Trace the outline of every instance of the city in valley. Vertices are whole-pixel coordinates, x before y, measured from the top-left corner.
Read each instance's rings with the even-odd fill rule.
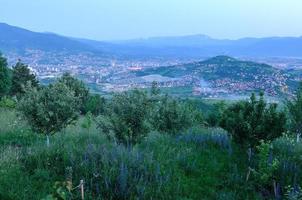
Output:
[[[9,63],[12,65],[19,60],[29,65],[30,69],[38,76],[41,82],[48,83],[59,77],[64,73],[67,72],[79,78],[89,85],[92,91],[99,93],[106,93],[129,90],[135,88],[150,88],[154,81],[158,83],[159,87],[173,91],[173,88],[179,88],[187,91],[187,95],[212,98],[243,97],[253,91],[263,91],[268,95],[273,97],[278,95],[282,92],[290,92],[289,87],[302,79],[302,59],[294,58],[258,58],[248,57],[238,58],[239,60],[250,61],[257,63],[265,63],[272,66],[276,71],[271,74],[262,74],[257,73],[249,74],[249,72],[239,71],[232,75],[208,79],[198,74],[184,73],[176,77],[162,75],[152,71],[148,74],[142,75],[138,75],[148,69],[161,69],[174,67],[175,68],[201,62],[211,58],[203,57],[199,59],[193,58],[189,59],[163,58],[156,58],[142,59],[138,58],[130,59],[122,59],[95,55],[91,53],[84,53],[72,54],[61,52],[47,52],[36,50],[27,50],[24,55],[10,53],[7,55]],[[236,68],[236,64],[232,67]]]

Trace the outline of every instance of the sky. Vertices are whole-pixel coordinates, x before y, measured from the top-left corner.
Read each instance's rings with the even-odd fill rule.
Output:
[[[138,38],[144,38],[158,36],[175,36],[201,34],[209,35],[214,38],[226,39],[236,39],[246,37],[291,36],[302,36],[302,0],[0,0],[1,9],[0,16],[0,22],[2,22],[40,32],[51,32],[63,35],[98,40],[114,40]]]

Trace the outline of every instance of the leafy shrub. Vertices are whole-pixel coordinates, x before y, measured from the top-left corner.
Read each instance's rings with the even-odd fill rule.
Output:
[[[101,98],[101,96],[97,94],[93,95],[89,95],[88,99],[85,101],[84,106],[84,114],[89,113],[91,113],[96,116],[104,113],[105,109],[105,99],[103,98]]]
[[[147,134],[149,130],[148,120],[148,116],[150,108],[150,103],[148,99],[147,94],[138,90],[133,91],[120,93],[114,95],[111,102],[110,102],[108,110],[105,116],[101,117],[99,121],[99,127],[107,136],[111,136],[109,132],[113,133],[114,138],[118,143],[129,144],[135,144],[144,138]]]
[[[3,97],[0,101],[0,107],[4,108],[8,108],[12,109],[16,107],[16,101],[11,98],[7,97]]]
[[[41,133],[46,135],[50,135],[55,133],[59,131],[64,128],[77,118],[78,104],[78,98],[74,97],[74,92],[70,90],[65,84],[59,82],[42,88],[38,90],[34,88],[29,89],[21,100],[18,106],[18,110],[21,112],[32,128],[36,133]]]
[[[286,189],[285,198],[288,200],[298,200],[302,199],[302,192],[301,187],[297,186],[293,187],[292,186],[288,186]]]
[[[55,182],[54,187],[53,185],[53,190],[52,194],[47,195],[46,197],[41,200],[64,200],[71,199],[70,190],[71,189],[67,181],[65,182],[57,182],[59,181]]]
[[[276,180],[276,177],[275,177],[277,169],[279,168],[279,163],[278,159],[272,157],[272,148],[271,144],[263,142],[261,142],[261,143],[257,148],[259,153],[258,154],[258,164],[256,173],[254,173],[256,176],[256,181],[260,186],[263,194],[266,195],[272,193],[273,188],[277,186],[274,181]]]
[[[169,97],[165,96],[160,98],[154,103],[153,108],[150,114],[151,116],[150,120],[155,130],[162,132],[166,132],[171,134],[175,134],[190,127],[194,124],[195,121],[203,117],[198,116],[199,113],[194,110],[190,105]]]
[[[84,113],[85,109],[85,104],[89,97],[89,90],[82,81],[81,81],[67,73],[65,73],[64,75],[57,80],[60,83],[62,83],[67,86],[68,89],[73,92],[74,95],[77,99],[78,97],[79,110],[82,112],[80,113]]]
[[[302,175],[302,162],[301,158],[302,150],[302,144],[294,139],[289,137],[282,137],[275,140],[271,143],[262,143],[259,147],[259,154],[258,167],[255,172],[256,177],[259,181],[260,186],[268,191],[272,196],[277,197],[284,197],[287,195],[293,196],[298,195],[301,187]]]
[[[277,104],[267,104],[264,99],[262,92],[258,101],[253,93],[249,101],[242,101],[234,104],[229,107],[224,111],[220,126],[230,132],[233,136],[235,141],[239,144],[255,146],[262,140],[267,141],[272,140],[282,135],[283,132],[285,131],[286,121],[285,113],[277,111]]]
[[[12,73],[12,83],[10,91],[10,94],[13,95],[20,96],[20,95],[25,93],[26,86],[29,84],[33,87],[38,87],[39,84],[37,79],[35,75],[32,73],[31,72],[27,65],[24,64],[19,61],[13,68]]]
[[[222,101],[223,102],[215,103],[213,106],[212,112],[207,116],[206,120],[209,126],[211,127],[215,127],[219,126],[220,123],[222,119],[223,113],[225,111],[226,107],[225,103]]]
[[[297,135],[299,138],[302,133],[302,82],[301,82],[297,92],[297,95],[291,100],[287,100],[287,107],[289,112],[290,126],[292,132],[297,134]]]
[[[0,99],[8,93],[11,86],[11,72],[9,68],[8,69],[8,64],[6,58],[3,57],[1,53],[0,54]]]

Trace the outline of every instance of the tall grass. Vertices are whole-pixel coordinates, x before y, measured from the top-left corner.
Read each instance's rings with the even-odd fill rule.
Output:
[[[277,160],[279,164],[277,169],[274,174],[277,182],[280,186],[280,195],[281,193],[285,194],[287,191],[289,196],[300,195],[300,199],[302,195],[301,187],[302,187],[301,183],[302,179],[302,161],[301,157],[302,153],[302,143],[295,140],[295,138],[285,137],[274,140],[272,144],[272,149],[268,160]]]
[[[199,134],[197,133],[193,133],[193,131],[191,131],[187,134],[183,134],[178,137],[177,136],[177,141],[180,141],[188,143],[194,143],[201,147],[205,147],[210,144],[214,144],[217,145],[222,148],[228,150],[230,154],[232,153],[232,149],[231,140],[227,132],[222,129],[216,128],[212,129],[206,129],[200,130]]]
[[[1,133],[0,138],[0,199],[41,199],[51,195],[56,196],[59,191],[64,191],[67,199],[80,199],[80,189],[69,190],[69,183],[73,189],[84,179],[85,199],[215,199],[253,199],[257,196],[249,185],[244,182],[244,173],[239,166],[235,165],[237,157],[236,151],[229,153],[231,146],[230,138],[221,130],[216,129],[202,130],[198,132],[175,137],[156,133],[151,133],[142,143],[131,148],[109,142],[104,135],[97,130],[95,123],[88,127],[83,125],[85,118],[81,119],[75,124],[68,127],[64,130],[51,137],[50,147],[46,147],[45,137],[31,132],[25,123],[18,123],[10,128],[4,127],[18,119],[16,113],[5,110],[0,112],[0,116],[12,115],[9,120],[4,117],[0,118]]]
[[[17,114],[15,110],[14,109],[2,108],[0,106],[0,134],[8,133],[9,132],[18,130],[22,130],[26,129],[26,124],[24,121],[17,117]]]

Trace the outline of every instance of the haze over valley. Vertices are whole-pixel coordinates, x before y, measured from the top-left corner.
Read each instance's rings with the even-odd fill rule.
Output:
[[[16,63],[19,59],[30,66],[42,82],[48,83],[66,72],[70,72],[86,82],[97,93],[107,93],[128,90],[132,88],[149,88],[153,81],[157,81],[161,87],[174,94],[182,96],[197,96],[211,98],[226,98],[233,95],[245,96],[251,92],[263,90],[270,96],[276,96],[286,92],[290,92],[297,86],[297,82],[301,80],[302,68],[302,37],[247,38],[236,40],[216,39],[203,35],[197,35],[177,37],[158,37],[142,39],[110,41],[101,41],[73,38],[52,33],[39,33],[2,23],[0,23],[0,48],[7,57],[10,64]]]

